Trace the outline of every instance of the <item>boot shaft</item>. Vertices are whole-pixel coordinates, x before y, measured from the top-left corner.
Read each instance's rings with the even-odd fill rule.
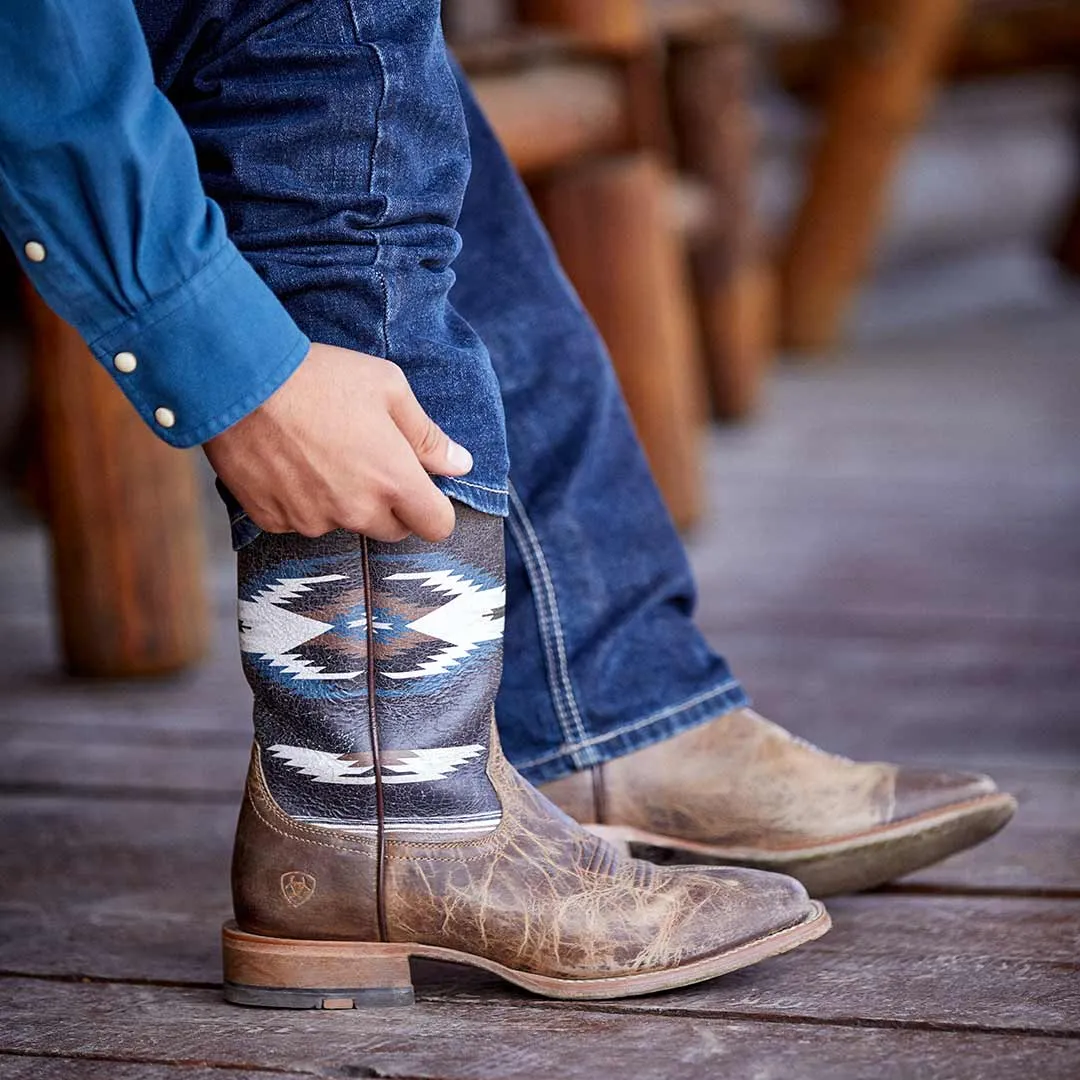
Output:
[[[383,544],[341,530],[314,540],[291,534],[263,534],[239,553],[239,624],[244,670],[254,694],[255,742],[267,789],[284,812],[297,821],[367,835],[406,838],[413,834],[479,835],[498,827],[500,804],[487,774],[491,712],[500,677],[505,598],[502,521],[457,504],[457,526],[451,539],[434,545],[413,537],[398,544]]]

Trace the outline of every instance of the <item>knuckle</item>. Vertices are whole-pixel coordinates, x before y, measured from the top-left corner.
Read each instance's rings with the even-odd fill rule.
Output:
[[[443,439],[443,433],[433,420],[426,418],[426,423],[418,444],[417,449],[420,454],[427,455],[433,454],[441,447]]]
[[[393,505],[405,495],[405,489],[402,483],[398,478],[392,476],[382,477],[377,486],[377,493],[380,503],[385,506]]]
[[[364,499],[351,505],[340,512],[339,519],[342,523],[341,527],[350,532],[362,535],[373,535],[372,530],[380,519],[380,509],[378,504]]]
[[[409,385],[403,370],[396,363],[386,360],[383,366],[382,375],[388,392],[394,395],[399,395],[409,390]]]
[[[403,526],[396,519],[388,520],[383,518],[377,525],[373,525],[367,535],[378,541],[386,543],[397,543],[409,536],[409,530]]]
[[[349,532],[361,535],[370,535],[371,525],[371,520],[370,515],[355,513],[343,519],[342,528]]]

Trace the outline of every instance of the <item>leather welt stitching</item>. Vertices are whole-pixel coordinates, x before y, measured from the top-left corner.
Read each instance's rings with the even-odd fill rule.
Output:
[[[255,799],[251,799],[252,809],[261,822],[272,831],[284,838],[311,845],[327,848],[349,854],[371,859],[376,856],[359,848],[352,848],[295,835],[293,831],[286,831],[269,820],[264,815]],[[294,825],[292,819],[287,819],[291,830]]]

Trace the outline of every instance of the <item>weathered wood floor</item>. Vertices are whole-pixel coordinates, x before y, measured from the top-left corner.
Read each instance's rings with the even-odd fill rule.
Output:
[[[428,966],[418,973],[419,1004],[409,1010],[283,1014],[226,1006],[218,995],[217,930],[228,909],[226,873],[237,794],[247,747],[246,692],[236,667],[225,557],[215,561],[222,641],[219,658],[196,676],[170,685],[85,685],[55,675],[42,536],[34,525],[8,521],[0,538],[0,916],[0,1077],[207,1080],[216,1077],[647,1078],[733,1077],[1080,1078],[1080,369],[1080,313],[1060,312],[953,330],[930,343],[914,341],[862,350],[845,366],[782,373],[766,418],[754,429],[717,434],[711,456],[712,518],[692,541],[703,590],[702,620],[773,717],[839,752],[980,766],[993,770],[1022,800],[1016,823],[990,844],[880,892],[832,902],[836,929],[817,944],[701,987],[618,1004],[557,1004],[528,997],[476,973]]]

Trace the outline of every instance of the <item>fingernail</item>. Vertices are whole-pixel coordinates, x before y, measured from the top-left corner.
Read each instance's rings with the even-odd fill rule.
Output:
[[[448,447],[447,458],[450,468],[459,473],[466,473],[472,470],[473,464],[473,458],[468,450],[451,440]]]

